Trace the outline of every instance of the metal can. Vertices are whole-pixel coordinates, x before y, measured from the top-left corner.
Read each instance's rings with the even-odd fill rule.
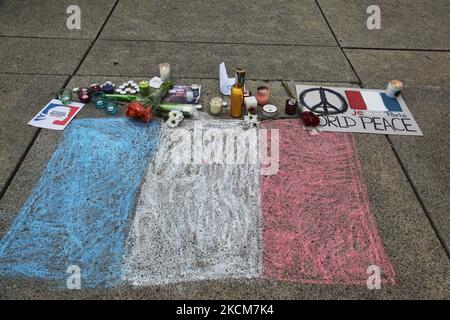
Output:
[[[288,115],[295,115],[297,110],[297,104],[295,99],[288,99],[286,100],[285,109],[285,113]]]

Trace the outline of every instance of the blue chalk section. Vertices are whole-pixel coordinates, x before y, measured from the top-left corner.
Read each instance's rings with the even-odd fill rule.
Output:
[[[158,142],[160,124],[156,121],[145,124],[122,118],[74,120],[67,128],[64,135],[40,178],[7,234],[0,244],[0,275],[34,277],[46,280],[55,280],[64,288],[70,274],[66,273],[69,265],[78,265],[81,269],[81,287],[110,287],[118,284],[121,278],[126,236],[137,192],[150,159],[156,150]]]
[[[399,102],[398,102],[397,98],[392,98],[388,97],[385,93],[380,93],[384,104],[388,110],[388,111],[397,112],[402,112],[402,109]]]

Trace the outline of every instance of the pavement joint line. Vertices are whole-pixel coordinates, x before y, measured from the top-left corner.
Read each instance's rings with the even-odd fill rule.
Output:
[[[28,154],[35,142],[41,130],[39,127],[34,134],[32,138],[24,152],[17,163],[13,171],[8,178],[7,182],[3,187],[0,192],[0,200],[1,200],[9,187],[14,178]],[[60,89],[65,88],[73,77],[74,77],[84,61],[103,30],[106,24],[120,0],[116,0],[116,1],[105,20],[102,25],[96,37],[92,42],[81,59],[74,71],[67,78]]]
[[[335,48],[339,47],[336,45],[332,45],[310,44],[303,44],[281,43],[260,43],[238,42],[227,42],[205,41],[197,41],[175,40],[164,40],[142,39],[128,39],[100,38],[99,41],[122,42],[137,42],[160,43],[170,43],[193,44],[206,44],[229,45],[238,45],[261,46],[270,46],[303,47],[318,47]]]
[[[415,52],[450,52],[450,49],[430,49],[410,48],[381,48],[361,47],[349,47],[343,46],[342,49],[347,50],[357,50],[378,51],[394,51]]]
[[[450,261],[450,251],[441,235],[440,234],[422,199],[415,185],[412,180],[412,179],[398,153],[391,139],[388,135],[385,135],[388,142],[395,156],[413,191],[424,213],[440,243]]]
[[[78,73],[72,76],[72,74],[59,74],[37,73],[9,72],[0,72],[0,75],[19,75],[42,76],[67,76],[71,77],[69,81],[74,77],[100,77],[131,78],[145,78],[145,76],[139,75],[118,75],[86,74],[80,74]],[[355,81],[347,80],[349,81],[337,80],[318,80],[302,79],[288,79],[291,81],[307,82],[316,83],[334,83],[351,84],[355,84],[359,85],[359,83]],[[210,80],[219,80],[219,77],[204,77],[182,76],[172,76],[173,79],[187,79]],[[275,79],[252,78],[248,78],[247,80],[254,81],[263,81],[268,82],[279,81],[285,81],[285,78]],[[428,87],[434,87],[433,85]],[[442,87],[440,86],[434,86],[437,87]]]
[[[30,39],[55,40],[92,40],[95,38],[88,38],[72,37],[74,38],[68,37],[54,37],[48,36],[50,37],[42,36],[35,36],[15,35],[0,35],[0,38],[13,38],[26,39]]]
[[[71,74],[63,74],[53,73],[55,74],[49,73],[39,73],[21,72],[10,72],[6,71],[4,72],[0,72],[0,74],[7,75],[33,75],[50,76],[71,76]]]
[[[349,81],[335,80],[321,80],[299,79],[288,79],[290,81],[308,82],[315,83],[331,83],[348,84],[352,84],[359,85],[359,83],[355,81],[347,80]],[[102,75],[94,74],[96,75],[86,74],[76,74],[75,77],[100,77],[131,78],[143,78],[146,76],[138,75]],[[172,76],[172,79],[184,79],[207,80],[219,80],[219,77],[204,77],[182,76]],[[266,79],[260,78],[246,78],[246,80],[253,81],[276,82],[286,81],[287,79],[285,78]]]
[[[318,8],[322,15],[322,16],[326,23],[336,42],[338,47],[339,47],[347,62],[358,80],[358,85],[362,85],[362,81],[353,65],[344,50],[341,46],[338,40],[337,36],[334,31],[318,1],[319,0],[315,0],[315,2]]]
[[[226,42],[204,41],[196,41],[174,40],[167,40],[145,39],[128,39],[106,38],[99,38],[98,40],[102,41],[119,42],[137,42],[160,43],[171,43],[194,44],[207,44],[230,45],[243,45],[266,46],[275,46],[298,47],[318,47],[335,48],[338,46],[334,45],[310,44],[303,44],[281,43],[262,43],[240,42]],[[69,37],[54,37],[34,36],[12,35],[0,35],[0,38],[18,38],[23,39],[62,40],[94,40],[97,38]]]

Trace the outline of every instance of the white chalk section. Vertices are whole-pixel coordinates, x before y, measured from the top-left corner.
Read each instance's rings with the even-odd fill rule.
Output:
[[[260,208],[259,167],[257,163],[226,165],[215,162],[211,164],[185,163],[177,163],[171,158],[173,149],[194,150],[194,146],[187,144],[181,148],[178,140],[174,141],[174,130],[181,130],[184,141],[193,141],[199,138],[203,140],[203,148],[208,150],[208,141],[214,145],[209,145],[209,150],[225,147],[225,140],[206,138],[207,134],[199,136],[199,122],[204,132],[210,128],[236,132],[242,128],[240,121],[199,120],[195,121],[184,121],[182,128],[170,129],[162,125],[159,148],[148,169],[137,204],[136,212],[127,241],[127,252],[124,274],[125,280],[137,285],[154,285],[178,282],[214,279],[245,278],[259,277],[262,270],[262,247],[261,243],[262,221]],[[196,157],[192,152],[191,160]]]

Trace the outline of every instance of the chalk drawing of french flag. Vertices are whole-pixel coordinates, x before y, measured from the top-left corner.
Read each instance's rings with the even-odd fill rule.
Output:
[[[402,112],[402,109],[397,99],[388,97],[385,93],[381,92],[362,90],[345,90],[345,94],[349,103],[351,109],[359,110],[380,111]]]
[[[176,162],[171,156],[173,148],[184,149],[173,130],[180,130],[205,144],[211,150],[217,150],[217,141],[195,131],[199,122],[204,130],[242,131],[240,121],[206,120],[184,121],[182,129],[170,129],[154,120],[148,125],[120,118],[74,120],[66,130],[46,168],[0,245],[0,276],[34,278],[53,281],[64,288],[68,276],[66,272],[69,264],[81,267],[81,287],[112,287],[122,283],[137,285],[159,285],[188,281],[265,278],[275,280],[319,284],[366,285],[368,266],[377,264],[381,269],[383,283],[395,284],[395,271],[382,245],[370,207],[362,170],[356,152],[352,135],[328,133],[315,137],[302,130],[298,120],[276,120],[264,124],[260,130],[279,130],[279,162],[276,174],[262,175],[261,162],[232,164],[220,163]]]

